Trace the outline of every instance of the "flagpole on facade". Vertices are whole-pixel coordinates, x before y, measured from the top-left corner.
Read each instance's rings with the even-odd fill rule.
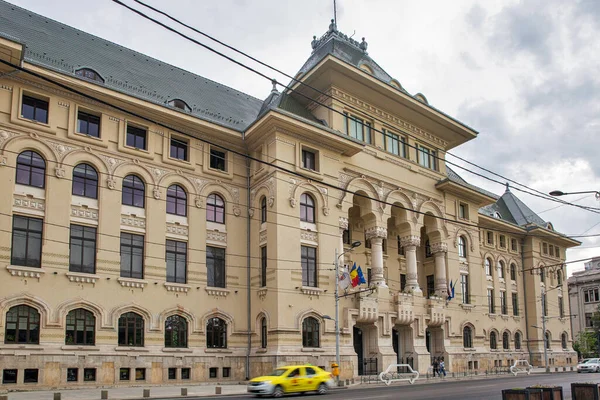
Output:
[[[351,251],[355,248],[361,245],[361,241],[353,241],[350,249],[338,255],[338,250],[336,246],[335,251],[335,323],[336,345],[336,361],[337,367],[341,369],[340,362],[340,341],[339,318],[339,258],[346,253]],[[337,384],[339,387],[339,374],[337,377]]]

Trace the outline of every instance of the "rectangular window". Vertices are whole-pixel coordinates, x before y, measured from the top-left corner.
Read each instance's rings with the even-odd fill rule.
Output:
[[[77,382],[78,380],[78,368],[67,368],[67,382]]]
[[[426,276],[427,292],[427,296],[430,297],[434,295],[435,295],[435,290],[434,275],[428,275]]]
[[[555,246],[555,256],[558,258],[560,258],[560,248],[557,246]]]
[[[24,372],[24,383],[38,383],[39,371],[38,369],[25,369]]]
[[[462,303],[465,304],[470,304],[469,293],[469,279],[468,275],[462,274],[461,277],[461,283]]]
[[[584,291],[584,301],[585,303],[598,302],[599,300],[599,292],[598,288],[594,288],[592,289],[588,289]]]
[[[548,311],[547,298],[546,294],[542,294],[543,313],[544,316],[548,316]]]
[[[489,289],[487,290],[488,306],[488,312],[491,314],[495,314],[495,306],[494,291],[493,289]]]
[[[563,299],[562,297],[558,297],[559,315],[560,318],[564,318],[564,306]]]
[[[500,235],[499,237],[500,245],[501,248],[506,248],[506,237],[504,235]]]
[[[46,124],[48,123],[48,113],[49,105],[48,101],[25,95],[23,95],[22,102],[22,111],[21,113],[22,117],[31,120]]]
[[[400,274],[400,291],[404,291],[404,290],[406,286],[406,274]]]
[[[120,368],[119,371],[119,380],[122,381],[129,381],[130,379],[130,368]]]
[[[78,112],[77,128],[77,132],[83,134],[93,137],[98,138],[100,137],[100,118],[99,116],[84,112],[80,110]]]
[[[120,242],[120,250],[121,266],[120,275],[121,277],[143,279],[144,253],[144,236],[122,232]]]
[[[317,269],[316,265],[317,263],[316,248],[312,247],[305,246],[301,246],[301,257],[302,277],[303,281],[302,282],[303,286],[317,287]]]
[[[547,243],[543,243],[542,246],[542,250],[544,255],[547,255],[548,253],[548,245]]]
[[[173,138],[171,138],[170,143],[170,158],[186,161],[188,160],[188,143],[185,141]]]
[[[260,277],[261,287],[266,287],[267,285],[267,246],[262,246],[261,249],[260,264],[261,262],[261,272]]]
[[[176,380],[177,378],[177,368],[168,368],[168,379],[171,380]]]
[[[138,381],[145,381],[146,377],[146,369],[144,368],[136,368],[135,371],[135,380]]]
[[[436,151],[420,145],[417,145],[417,160],[420,165],[427,168],[438,171],[438,165],[437,160]]]
[[[494,241],[493,238],[494,240],[493,232],[489,231],[487,231],[487,243],[493,245]]]
[[[507,307],[507,301],[506,292],[501,290],[500,295],[501,314],[506,315],[508,314]]]
[[[43,223],[42,219],[26,217],[15,215],[13,217],[12,245],[11,258],[11,264],[14,265],[41,268],[42,235]]]
[[[84,371],[84,381],[87,382],[95,382],[96,380],[96,368],[85,368]]]
[[[392,133],[386,130],[383,130],[383,141],[385,145],[385,150],[390,153],[406,158],[406,139],[398,134]]]
[[[226,286],[225,277],[226,279],[225,270],[225,249],[217,247],[207,246],[206,251],[206,258],[208,282],[207,283],[209,287],[216,287],[225,288]]]
[[[367,279],[367,285],[370,286],[372,276],[372,272],[371,268],[367,268],[367,276],[366,281]]]
[[[95,274],[96,249],[96,236],[97,238],[96,228],[92,227],[76,225],[71,225],[70,230],[70,257],[69,270],[72,272]]]
[[[166,256],[167,278],[167,282],[180,283],[184,284],[187,283],[187,244],[186,242],[171,240],[166,240]]]
[[[223,151],[216,149],[211,148],[210,151],[210,168],[222,171],[226,171],[226,153]]]
[[[371,143],[371,123],[363,121],[363,119],[345,114],[346,122],[346,133],[351,137],[369,144]]]
[[[216,367],[210,367],[209,370],[209,378],[217,378],[218,370],[218,368]]]
[[[181,371],[181,379],[184,380],[190,380],[191,373],[191,369],[189,368],[182,368]]]
[[[224,378],[228,378],[230,377],[231,369],[230,367],[223,367],[222,372],[222,377]]]
[[[311,170],[316,171],[316,156],[315,152],[309,150],[303,149],[302,150],[302,166],[303,168]]]
[[[514,251],[518,251],[517,244],[517,240],[513,238],[512,240],[511,238],[511,250]]]
[[[346,244],[350,245],[352,242],[350,229],[345,229],[343,232],[343,243]]]
[[[592,313],[585,313],[585,326],[586,328],[590,328],[593,327]]]
[[[147,150],[147,130],[143,128],[136,127],[128,124],[127,126],[126,143],[127,146],[136,148],[138,149]]]
[[[17,369],[4,369],[3,372],[3,378],[2,383],[5,384],[15,384],[17,383],[18,371]]]
[[[464,219],[468,219],[468,205],[463,203],[459,203],[459,218]]]
[[[404,256],[404,250],[401,241],[400,236],[398,236],[397,239],[398,255]]]

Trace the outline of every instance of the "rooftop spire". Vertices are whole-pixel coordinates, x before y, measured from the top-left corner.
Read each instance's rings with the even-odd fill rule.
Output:
[[[510,187],[508,182],[505,183],[506,187],[505,193],[510,192]]]

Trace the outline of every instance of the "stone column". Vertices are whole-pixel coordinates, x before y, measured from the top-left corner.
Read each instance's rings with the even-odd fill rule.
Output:
[[[387,287],[384,276],[383,261],[383,251],[382,247],[383,239],[387,237],[387,228],[376,226],[365,229],[365,239],[371,241],[371,263],[372,273],[370,286]]]
[[[406,260],[407,270],[405,292],[410,292],[421,295],[422,291],[418,283],[417,260],[416,253],[416,249],[420,244],[421,240],[419,236],[413,235],[400,238],[402,247],[403,247]]]
[[[435,294],[443,298],[446,298],[448,294],[448,288],[446,274],[446,267],[445,256],[447,252],[447,244],[443,242],[439,242],[431,245],[431,251],[434,256],[435,260]]]

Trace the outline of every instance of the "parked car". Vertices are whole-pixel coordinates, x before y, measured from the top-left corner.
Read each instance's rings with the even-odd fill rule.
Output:
[[[598,358],[593,358],[585,360],[583,362],[577,365],[577,371],[578,373],[585,372],[600,372],[600,359]]]
[[[281,397],[285,394],[292,393],[318,392],[320,394],[325,394],[333,386],[334,382],[332,374],[318,367],[310,365],[296,365],[277,368],[271,373],[267,375],[254,378],[249,381],[247,388],[248,393],[254,394],[258,397],[264,396]]]

